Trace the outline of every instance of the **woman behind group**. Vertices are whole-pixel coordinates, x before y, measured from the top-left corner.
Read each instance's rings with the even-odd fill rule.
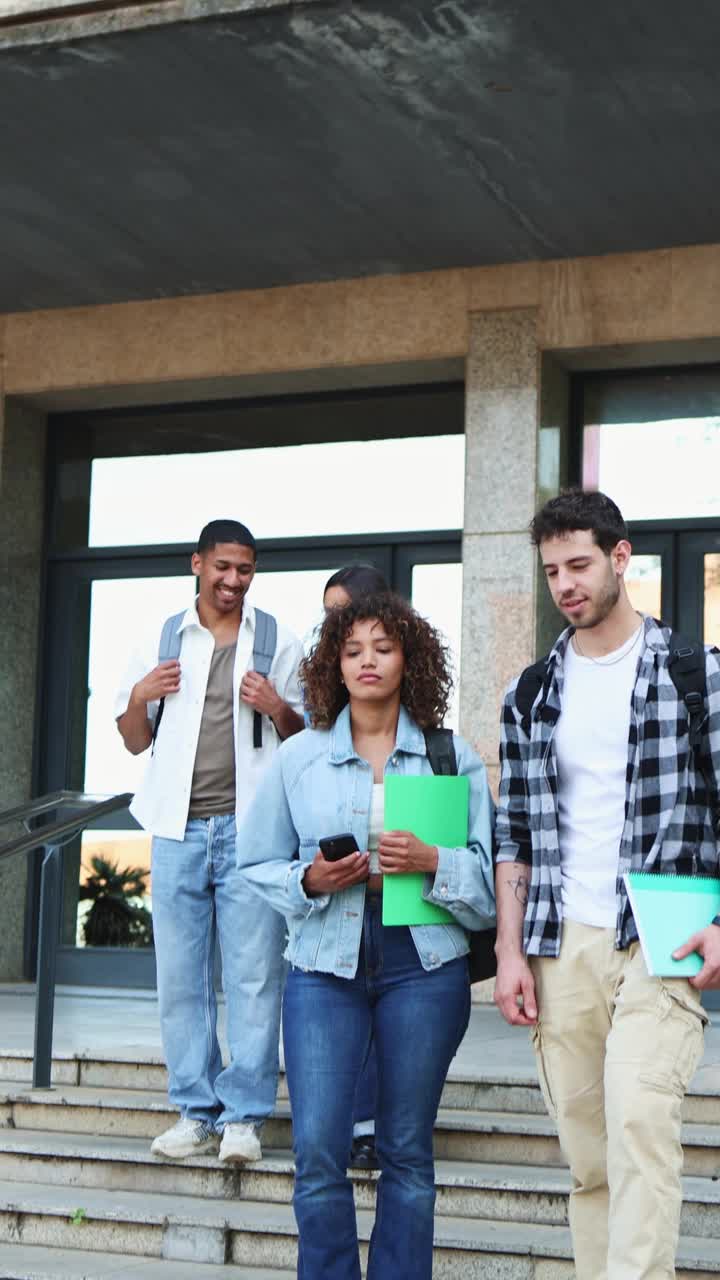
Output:
[[[451,685],[444,647],[434,629],[399,597],[367,597],[328,613],[313,653],[304,665],[303,679],[314,726],[284,743],[264,778],[238,835],[238,861],[246,880],[288,919],[290,969],[284,998],[283,1035],[292,1112],[296,1168],[294,1206],[299,1232],[298,1280],[361,1280],[352,1186],[347,1176],[354,1094],[371,1037],[375,1040],[378,1065],[376,1140],[381,1169],[367,1280],[431,1280],[435,1196],[432,1133],[446,1072],[467,1028],[470,1003],[465,929],[485,928],[494,914],[491,842],[491,802],[483,764],[462,739],[454,738],[459,773],[469,779],[469,830],[467,847],[450,849],[426,845],[409,832],[383,832],[383,779],[389,775],[431,775],[423,730],[442,724]],[[388,928],[381,923],[382,877],[409,871],[425,872],[425,898],[448,909],[458,923]],[[360,850],[332,863],[319,852],[319,838],[352,830]]]
[[[389,586],[383,574],[373,564],[355,563],[346,566],[334,572],[325,584],[323,595],[323,606],[326,613],[331,609],[343,607],[365,595],[380,595],[389,592]]]

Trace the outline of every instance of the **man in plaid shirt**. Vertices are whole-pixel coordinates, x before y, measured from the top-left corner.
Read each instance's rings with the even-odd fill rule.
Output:
[[[720,791],[720,652],[706,651],[707,697],[701,770],[690,745],[687,711],[668,670],[670,629],[633,611],[623,580],[632,551],[621,512],[606,495],[575,490],[549,501],[535,516],[531,528],[554,603],[569,623],[549,655],[543,685],[526,720],[516,705],[517,679],[504,697],[501,731],[501,777],[497,824],[498,967],[495,1000],[508,1023],[531,1026],[540,1082],[572,1173],[570,1216],[577,1280],[665,1280],[674,1277],[681,1199],[681,1100],[702,1054],[705,1015],[700,1002],[702,989],[720,986],[720,916],[675,953],[677,957],[696,950],[705,961],[698,976],[688,980],[648,976],[621,877],[628,870],[718,876],[717,798]]]

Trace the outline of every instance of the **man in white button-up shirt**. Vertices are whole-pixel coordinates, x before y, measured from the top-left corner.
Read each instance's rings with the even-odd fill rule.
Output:
[[[174,1158],[216,1150],[221,1133],[220,1159],[242,1161],[261,1158],[259,1130],[274,1105],[277,1083],[280,1004],[284,977],[284,920],[242,889],[235,867],[235,829],[280,741],[303,728],[302,701],[297,672],[302,653],[300,641],[279,624],[273,661],[267,678],[252,670],[256,610],[244,600],[256,570],[256,546],[250,530],[236,521],[217,520],[204,527],[191,563],[199,582],[198,598],[182,620],[180,658],[158,663],[158,654],[134,654],[116,701],[117,724],[127,748],[135,755],[150,748],[162,698],[163,712],[145,775],[130,810],[152,836],[152,898],[161,1026],[169,1077],[169,1096],[182,1113],[178,1123],[152,1143],[153,1154]],[[221,945],[230,1063],[223,1069],[217,1035],[213,972],[216,932]],[[262,745],[254,746],[253,723],[255,711],[262,715]]]

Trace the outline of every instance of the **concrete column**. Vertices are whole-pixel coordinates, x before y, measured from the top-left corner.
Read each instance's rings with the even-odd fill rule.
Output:
[[[3,731],[0,752],[0,810],[20,803],[31,796],[33,739],[36,710],[36,682],[39,646],[39,617],[43,552],[46,416],[10,400],[3,401],[0,393],[0,722]],[[0,864],[0,982],[22,979],[27,857],[19,857]],[[1,831],[0,838],[7,838],[16,833]]]
[[[505,684],[535,657],[535,555],[529,544],[527,527],[535,508],[537,486],[539,363],[536,332],[537,316],[535,308],[478,314],[472,317],[466,375],[466,477],[463,552],[463,617],[461,683],[461,732],[473,743],[488,766],[492,785],[497,783],[499,709]]]

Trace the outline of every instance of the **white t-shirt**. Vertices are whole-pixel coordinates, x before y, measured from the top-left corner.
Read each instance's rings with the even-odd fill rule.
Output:
[[[563,669],[562,708],[554,736],[558,775],[558,822],[561,864],[563,913],[569,920],[606,929],[615,926],[617,914],[616,883],[620,842],[625,819],[626,779],[631,702],[639,657],[638,638],[643,624],[618,650],[595,660],[579,656],[571,640],[566,650]]]
[[[379,855],[379,844],[384,828],[384,783],[373,783],[371,808],[369,816],[368,849],[370,855],[369,862],[369,875],[381,874]]]

